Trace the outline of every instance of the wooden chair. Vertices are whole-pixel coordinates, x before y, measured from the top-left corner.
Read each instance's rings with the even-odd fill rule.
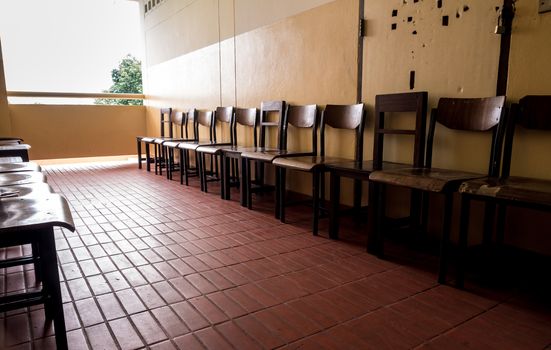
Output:
[[[192,128],[193,136],[189,136],[189,122],[195,123],[196,118],[196,110],[192,108],[187,112],[175,112],[175,122],[179,122],[180,137],[166,140],[161,144],[166,155],[166,159],[167,179],[172,180],[173,171],[177,169],[181,171],[185,170],[196,171],[196,168],[190,168],[190,164],[183,164],[181,158],[178,159],[178,163],[175,162],[175,151],[180,142],[192,142],[197,140],[197,135],[195,129],[195,125],[194,123]]]
[[[151,157],[150,154],[150,145],[155,145],[155,157],[154,161],[157,162],[157,147],[154,143],[155,137],[137,136],[136,138],[137,142],[138,164],[140,170],[142,167],[142,142],[145,146],[146,154],[146,168],[149,173],[150,170]],[[171,114],[172,116],[172,108],[160,108],[160,137],[163,138],[166,136],[171,138],[173,135]],[[165,134],[167,126],[168,126],[168,135]]]
[[[234,107],[217,107],[214,118],[215,122],[213,126],[213,138],[214,142],[209,144],[202,144],[197,147],[195,151],[199,160],[199,172],[202,191],[206,192],[208,191],[207,184],[210,181],[220,181],[218,163],[219,154],[211,153],[209,148],[204,152],[204,148],[230,146],[235,144],[233,138],[233,132],[232,128],[234,125]],[[221,128],[227,127],[228,131],[227,137],[223,137],[224,141],[218,142],[216,132],[216,124],[220,125]],[[210,171],[207,170],[206,165],[206,155],[209,155],[210,159]]]
[[[335,157],[328,157],[325,155],[326,141],[325,132],[327,126],[337,129],[347,129],[355,131],[355,156],[353,160],[361,162],[363,149],[363,136],[365,113],[363,104],[356,104],[354,105],[327,105],[325,109],[322,113],[320,127],[320,150],[319,155],[309,156],[295,156],[291,155],[277,158],[272,162],[276,167],[276,171],[279,172],[279,188],[278,200],[280,220],[285,221],[285,202],[286,170],[288,169],[312,173],[312,188],[313,208],[312,229],[315,236],[318,232],[318,226],[320,207],[320,196],[322,201],[325,201],[324,178],[327,170],[326,165],[332,163],[350,161],[350,159]]]
[[[180,163],[182,164],[180,174],[180,183],[182,184],[189,185],[189,176],[199,176],[200,163],[201,159],[197,155],[196,149],[200,146],[202,146],[216,143],[216,135],[214,131],[214,112],[205,110],[195,110],[194,126],[195,140],[191,141],[180,142],[176,147],[179,151]],[[190,167],[190,152],[194,152],[196,165],[193,173]],[[205,128],[208,130],[209,136],[207,141],[201,141],[201,135],[200,130]]]
[[[327,164],[330,174],[330,202],[329,225],[329,236],[334,239],[338,239],[339,220],[340,177],[352,178],[357,181],[368,181],[370,174],[375,170],[411,167],[420,167],[424,165],[427,104],[428,92],[414,92],[412,93],[384,94],[375,96],[375,113],[373,159],[361,162],[349,161],[350,162]],[[414,138],[412,162],[408,164],[383,161],[384,136],[392,134]],[[394,118],[408,112],[414,113],[415,123],[414,129],[394,129],[385,124],[385,119]],[[358,186],[355,182],[354,191],[354,212],[358,218],[361,206],[361,182]],[[408,222],[412,225],[416,225],[420,219],[419,205],[412,205]],[[372,205],[368,205],[368,212],[370,219],[370,224],[368,232],[368,251],[371,250],[369,235],[372,237],[375,217]],[[411,203],[420,203],[422,197],[416,192],[412,191]],[[375,192],[370,183],[369,193],[372,204]]]
[[[512,105],[506,133],[501,176],[495,176],[463,182],[459,190],[461,197],[461,213],[459,247],[459,257],[457,279],[457,285],[463,288],[464,278],[464,270],[467,248],[470,204],[473,199],[494,205],[489,206],[492,212],[496,209],[494,204],[498,204],[496,231],[496,238],[499,245],[503,243],[507,210],[508,206],[522,207],[545,211],[551,211],[551,180],[538,179],[525,177],[511,176],[510,171],[513,142],[516,126],[532,130],[551,130],[551,96],[527,96],[521,99],[518,104]],[[484,237],[486,241],[491,240],[493,222],[485,222]],[[493,215],[488,216],[493,220]]]
[[[0,247],[7,247],[31,244],[33,248],[33,256],[4,259],[0,261],[0,268],[4,268],[29,264],[39,265],[39,271],[35,270],[37,281],[40,274],[42,285],[37,285],[37,288],[29,288],[19,293],[0,296],[0,313],[36,305],[44,304],[44,311],[47,320],[54,320],[56,348],[61,349],[67,349],[67,339],[56,253],[54,232],[53,227],[58,226],[74,231],[74,223],[66,200],[61,196],[54,194],[45,194],[38,197],[28,196],[2,199],[3,218],[0,222]],[[39,246],[39,253],[34,249]]]
[[[383,219],[385,208],[385,185],[392,185],[404,187],[425,192],[440,193],[445,197],[443,217],[439,272],[438,281],[444,284],[446,275],[453,197],[453,193],[457,191],[461,183],[468,180],[496,174],[499,168],[500,158],[500,148],[502,143],[505,96],[475,99],[443,98],[439,100],[438,107],[432,110],[428,134],[425,166],[423,167],[375,171],[370,175],[369,180],[375,184],[378,196],[376,230],[374,237],[377,245],[376,253],[382,256],[383,250],[382,234],[384,230]],[[479,132],[492,130],[492,141],[489,153],[489,168],[487,174],[481,174],[448,169],[432,168],[432,155],[436,124],[437,122],[450,129]]]
[[[231,145],[215,145],[201,146],[196,150],[208,154],[217,155],[221,156],[221,198],[229,200],[231,196],[230,190],[232,186],[239,186],[244,182],[242,181],[243,167],[239,172],[239,163],[242,151],[249,151],[257,148],[257,138],[256,127],[259,117],[259,111],[255,108],[235,108],[235,114],[234,121],[231,127]],[[252,129],[251,130],[253,142],[253,146],[242,146],[238,145],[237,131],[238,125]],[[243,206],[245,202],[245,197],[240,200]]]
[[[241,204],[251,209],[252,204],[249,200],[253,192],[262,192],[271,191],[274,187],[265,184],[264,177],[265,165],[266,161],[257,159],[257,155],[266,154],[269,152],[278,152],[284,149],[283,142],[283,127],[285,119],[286,101],[263,101],[261,104],[260,116],[257,124],[260,130],[260,134],[257,147],[245,150],[240,154],[240,158],[243,165],[241,180],[248,180],[240,185],[241,194],[241,198],[245,200]],[[269,129],[276,128],[276,147],[266,147],[266,135]],[[251,175],[251,161],[255,161],[255,176],[253,180]],[[277,114],[277,120],[269,120],[271,115],[273,119],[273,114]]]
[[[155,140],[160,143],[164,155],[166,172],[167,179],[172,179],[172,174],[174,170],[181,169],[181,163],[175,163],[174,150],[180,142],[193,141],[196,139],[189,136],[189,125],[190,119],[193,120],[193,113],[191,113],[191,117],[188,117],[190,113],[178,111],[173,114],[173,124],[176,128],[176,134],[180,135],[170,139]]]

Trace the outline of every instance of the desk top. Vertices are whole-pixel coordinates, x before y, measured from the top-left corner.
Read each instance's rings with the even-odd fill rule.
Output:
[[[4,173],[0,173],[0,186],[21,185],[25,184],[34,183],[46,182],[46,178],[43,173],[39,172],[27,171],[29,172],[20,172]]]
[[[21,198],[17,197],[4,199],[0,200],[0,234],[9,232],[42,229],[49,228],[55,226],[60,226],[73,231],[75,230],[72,216],[67,202],[64,197],[57,194],[50,194],[39,198]]]

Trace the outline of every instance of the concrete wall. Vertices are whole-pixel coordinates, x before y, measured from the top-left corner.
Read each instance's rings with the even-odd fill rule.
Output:
[[[61,105],[10,105],[10,110],[12,129],[12,134],[23,138],[25,142],[31,145],[30,156],[31,160],[127,155],[136,154],[136,136],[145,134],[145,106]]]

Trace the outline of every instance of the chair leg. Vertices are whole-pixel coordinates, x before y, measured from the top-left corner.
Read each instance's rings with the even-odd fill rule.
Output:
[[[446,277],[448,264],[449,252],[449,244],[450,238],[451,222],[453,203],[453,193],[445,193],[444,215],[443,219],[441,244],[440,251],[440,262],[439,271],[438,282],[444,284],[446,281]]]
[[[246,204],[248,209],[252,209],[252,187],[251,168],[251,164],[252,162],[248,159],[246,159],[246,163],[247,181],[245,185],[246,200]],[[263,166],[263,163],[256,162],[255,167],[255,169],[260,166],[264,167]]]
[[[361,220],[361,210],[362,188],[362,184],[361,180],[355,179],[353,185],[353,206],[354,204],[353,213],[355,221],[359,224]]]
[[[154,163],[155,175],[159,174],[158,173],[158,153],[157,144],[153,144],[154,148]]]
[[[188,186],[189,186],[189,180],[190,162],[190,155],[188,150],[184,150],[184,155],[186,164],[184,173],[185,185]],[[196,166],[197,168],[197,165]]]
[[[149,143],[145,143],[144,145],[146,150],[146,168],[147,172],[150,172],[151,170],[150,161],[151,163],[150,151],[150,147]]]
[[[279,192],[280,190],[279,199],[279,205],[280,207],[279,212],[279,216],[280,222],[285,223],[286,217],[285,213],[286,209],[285,210],[286,204],[286,172],[287,172],[286,168],[280,167],[280,185]]]
[[[205,193],[208,193],[208,186],[207,188],[208,182],[208,178],[205,170],[203,177],[204,175],[204,180],[203,178],[204,183],[204,187],[203,189]],[[206,155],[204,153],[203,155],[203,163],[205,160]],[[211,163],[212,165],[213,158],[212,154],[210,157],[211,159]]]
[[[40,259],[41,259],[40,247],[39,243],[35,241],[36,242],[32,242],[32,253],[34,260],[35,258],[34,264],[35,278],[36,284],[42,282],[43,278],[43,276],[42,267]]]
[[[230,169],[229,159],[222,154],[220,157],[221,167],[221,187],[220,191],[221,199],[227,199],[226,194],[227,190],[226,189],[227,186],[229,186],[229,175]]]
[[[329,202],[330,200],[329,217],[329,234],[330,238],[334,239],[338,239],[339,223],[339,215],[340,193],[340,176],[334,172],[330,172],[330,195]]]
[[[184,172],[187,171],[186,166],[184,152],[182,149],[179,149],[180,165],[180,184],[183,184],[184,182]]]
[[[280,219],[280,184],[281,186],[280,182],[281,172],[280,167],[275,166],[275,206],[274,211],[275,217],[276,219]]]
[[[138,164],[138,168],[141,169],[142,169],[142,155],[141,144],[141,140],[138,140],[137,142],[137,146]]]
[[[384,238],[386,206],[386,189],[384,184],[376,184],[372,183],[372,187],[370,189],[370,201],[369,205],[373,207],[372,209],[375,214],[372,233],[371,237],[368,237],[368,245],[367,250],[381,258],[384,254]]]
[[[313,235],[318,235],[319,214],[320,200],[319,198],[320,194],[320,172],[313,170],[313,177],[312,184],[313,182],[312,190],[313,208],[312,223],[312,227]]]
[[[58,349],[68,349],[66,331],[59,279],[55,245],[53,228],[49,228],[39,232],[41,238],[40,242],[41,250],[42,265],[44,269],[44,288],[49,297],[45,304],[46,319],[53,319],[55,330],[56,345]]]
[[[499,204],[497,208],[497,214],[496,235],[496,243],[499,245],[503,245],[504,241],[505,226],[506,216],[507,206],[504,204]]]
[[[161,146],[163,145],[156,145],[157,148],[158,146],[159,154],[159,158],[160,156],[159,163],[159,175],[163,175],[163,173],[162,169],[165,159],[164,151],[164,147]]]
[[[484,213],[483,232],[483,245],[488,248],[491,244],[493,235],[493,225],[496,211],[496,207],[495,203],[486,202],[485,207]]]
[[[241,158],[241,167],[240,188],[240,203],[243,207],[247,206],[247,184],[249,180],[248,181],[247,171],[250,169],[247,169],[247,163],[246,158]]]
[[[457,266],[456,281],[456,285],[459,289],[464,287],[464,279],[465,271],[466,257],[468,242],[468,230],[470,215],[470,198],[466,195],[461,195],[461,203],[460,220],[458,252]]]
[[[166,155],[165,160],[166,176],[168,180],[170,180],[171,174],[171,167],[172,165],[170,153],[170,149],[167,147],[162,146]]]

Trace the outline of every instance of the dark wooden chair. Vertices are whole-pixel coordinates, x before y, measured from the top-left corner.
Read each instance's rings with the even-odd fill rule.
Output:
[[[228,200],[232,197],[230,190],[232,186],[239,186],[243,183],[242,179],[243,173],[243,166],[241,166],[241,171],[239,171],[239,163],[242,151],[249,151],[257,148],[257,136],[256,127],[259,117],[259,112],[257,108],[235,108],[234,121],[231,127],[231,145],[212,145],[202,146],[197,149],[206,154],[219,155],[221,158],[221,198]],[[238,145],[237,130],[239,125],[251,129],[253,144],[252,146],[242,146]],[[241,197],[240,201],[243,206],[245,202],[245,198]]]
[[[500,159],[500,148],[502,144],[505,96],[474,99],[440,98],[437,108],[432,110],[428,134],[425,167],[374,171],[368,179],[376,185],[378,201],[376,210],[377,212],[376,231],[373,237],[377,246],[376,253],[382,256],[383,252],[382,235],[384,231],[385,193],[384,188],[388,185],[400,186],[425,192],[440,193],[445,196],[443,215],[442,233],[440,253],[440,264],[438,280],[441,284],[445,282],[453,200],[453,193],[457,191],[461,183],[468,180],[496,174],[499,169]],[[432,155],[436,124],[437,122],[450,129],[477,132],[492,131],[492,137],[491,148],[489,152],[489,168],[487,174],[483,174],[438,168],[432,168]]]
[[[201,190],[207,193],[208,189],[207,185],[209,181],[220,181],[219,162],[219,154],[211,153],[209,148],[205,151],[203,150],[207,147],[217,147],[230,146],[234,144],[232,127],[234,126],[234,107],[217,107],[214,117],[215,122],[213,126],[213,143],[199,145],[196,149],[196,154],[199,160],[199,174],[201,185]],[[218,124],[223,132],[224,128],[228,131],[226,136],[222,136],[222,140],[217,141],[216,128]],[[210,170],[207,169],[206,164],[206,157],[208,154],[210,158]]]
[[[154,142],[157,137],[140,136],[136,136],[137,143],[138,165],[140,170],[142,167],[142,161],[144,160],[142,157],[142,143],[144,144],[146,153],[146,168],[149,173],[150,170],[150,164],[152,160],[150,153],[150,146],[153,145],[155,146],[155,157],[153,161],[157,162],[157,146]],[[162,138],[167,137],[172,138],[173,134],[172,127],[172,121],[171,117],[172,113],[172,108],[160,108],[160,137]],[[168,136],[166,133],[166,129],[168,129]]]
[[[196,151],[198,147],[206,145],[214,144],[216,143],[214,127],[214,112],[209,110],[195,110],[194,127],[195,140],[191,141],[180,142],[176,147],[179,151],[180,164],[182,164],[180,174],[180,183],[182,184],[189,185],[189,176],[199,176],[200,162],[201,160],[198,156]],[[190,168],[190,153],[194,152],[195,164],[195,169]],[[201,140],[202,131],[208,130],[208,140]]]
[[[169,173],[173,170],[174,166],[179,165],[174,163],[173,151],[173,147],[169,147],[165,146],[165,143],[170,142],[180,142],[194,140],[189,138],[188,127],[189,121],[188,114],[183,112],[178,111],[172,113],[170,117],[170,124],[171,132],[169,137],[154,138],[153,142],[159,155],[159,162],[155,162],[155,174],[159,174],[162,175],[162,171],[163,165],[167,170],[167,178],[170,178]]]
[[[4,158],[6,161],[1,163],[24,162],[28,162],[29,160],[28,150],[32,147],[28,144],[14,143],[0,145],[0,158]]]
[[[470,204],[472,200],[478,200],[490,204],[491,212],[495,213],[495,204],[497,204],[496,240],[499,245],[503,243],[507,210],[508,206],[522,207],[545,211],[551,211],[551,180],[514,176],[510,175],[513,142],[516,126],[532,130],[551,130],[551,96],[526,96],[520,100],[518,104],[512,104],[506,132],[503,156],[503,163],[501,175],[468,181],[464,182],[459,189],[461,196],[461,213],[459,247],[459,260],[457,278],[457,285],[463,288],[465,259],[467,251]],[[486,242],[492,239],[493,222],[485,221],[484,238]],[[490,219],[494,220],[494,215],[490,215]]]
[[[284,142],[284,129],[286,106],[286,101],[264,101],[261,103],[260,118],[257,124],[259,128],[259,134],[258,147],[243,151],[240,156],[243,165],[242,172],[242,179],[248,180],[239,187],[242,192],[240,197],[245,199],[244,205],[251,209],[253,204],[251,198],[253,192],[257,193],[271,191],[275,187],[265,184],[264,178],[265,172],[265,164],[270,162],[271,152],[280,152],[285,149]],[[276,128],[276,147],[266,147],[266,137],[268,130]],[[253,180],[251,172],[251,166],[253,161],[255,165],[255,176]],[[274,114],[277,114],[277,120],[273,120]]]
[[[162,143],[162,146],[166,155],[166,173],[167,179],[172,180],[173,171],[178,170],[182,171],[186,170],[191,171],[196,171],[196,168],[191,168],[190,164],[183,164],[181,158],[178,158],[178,164],[175,160],[175,154],[177,146],[182,142],[192,142],[197,140],[197,135],[195,129],[196,110],[192,108],[187,112],[175,112],[175,122],[177,122],[179,126],[179,131],[180,137],[166,140]],[[193,123],[191,128],[194,135],[190,136],[189,130],[190,126],[190,122]]]
[[[29,264],[35,264],[35,273],[37,281],[42,281],[41,285],[37,283],[36,288],[29,288],[19,293],[0,296],[0,313],[36,305],[44,304],[44,311],[47,320],[53,320],[55,331],[55,341],[58,349],[67,349],[67,339],[56,253],[54,233],[53,227],[58,226],[74,231],[74,223],[66,200],[59,195],[42,193],[40,197],[26,196],[1,199],[3,217],[0,223],[0,247],[7,247],[31,244],[33,248],[33,256],[4,259],[0,261],[0,268],[4,268]]]
[[[334,239],[338,239],[339,219],[340,179],[346,177],[361,181],[368,181],[370,174],[376,170],[384,170],[408,167],[420,167],[424,165],[427,104],[428,92],[414,92],[412,93],[402,93],[377,95],[375,99],[375,113],[373,159],[360,162],[353,161],[341,163],[327,164],[330,174],[330,202],[329,225],[329,236]],[[393,134],[414,137],[413,150],[413,160],[408,164],[383,161],[384,136]],[[415,123],[414,129],[399,129],[388,127],[384,119],[394,118],[408,112],[414,113]],[[361,184],[354,183],[354,213],[358,216],[361,206]],[[420,218],[419,205],[412,205],[408,220],[411,225],[416,225]],[[372,205],[368,205],[368,212],[370,219],[368,235],[372,237],[375,217]],[[418,193],[413,191],[411,197],[411,203],[420,203],[421,197]],[[372,204],[374,201],[375,189],[370,186],[369,193]],[[368,237],[368,251],[370,251],[370,241]]]
[[[320,150],[319,155],[311,156],[295,156],[291,155],[277,158],[272,162],[280,173],[279,178],[279,212],[280,220],[285,221],[285,196],[286,176],[285,172],[287,169],[312,173],[312,188],[313,208],[312,229],[315,236],[318,232],[318,225],[320,209],[320,196],[322,201],[325,201],[325,192],[324,188],[326,167],[327,164],[349,161],[352,159],[336,157],[329,157],[325,155],[326,141],[326,136],[325,134],[327,126],[337,129],[347,129],[355,131],[355,156],[353,160],[360,162],[362,161],[363,146],[363,135],[365,115],[364,104],[356,104],[354,105],[327,105],[321,115],[320,132]]]

